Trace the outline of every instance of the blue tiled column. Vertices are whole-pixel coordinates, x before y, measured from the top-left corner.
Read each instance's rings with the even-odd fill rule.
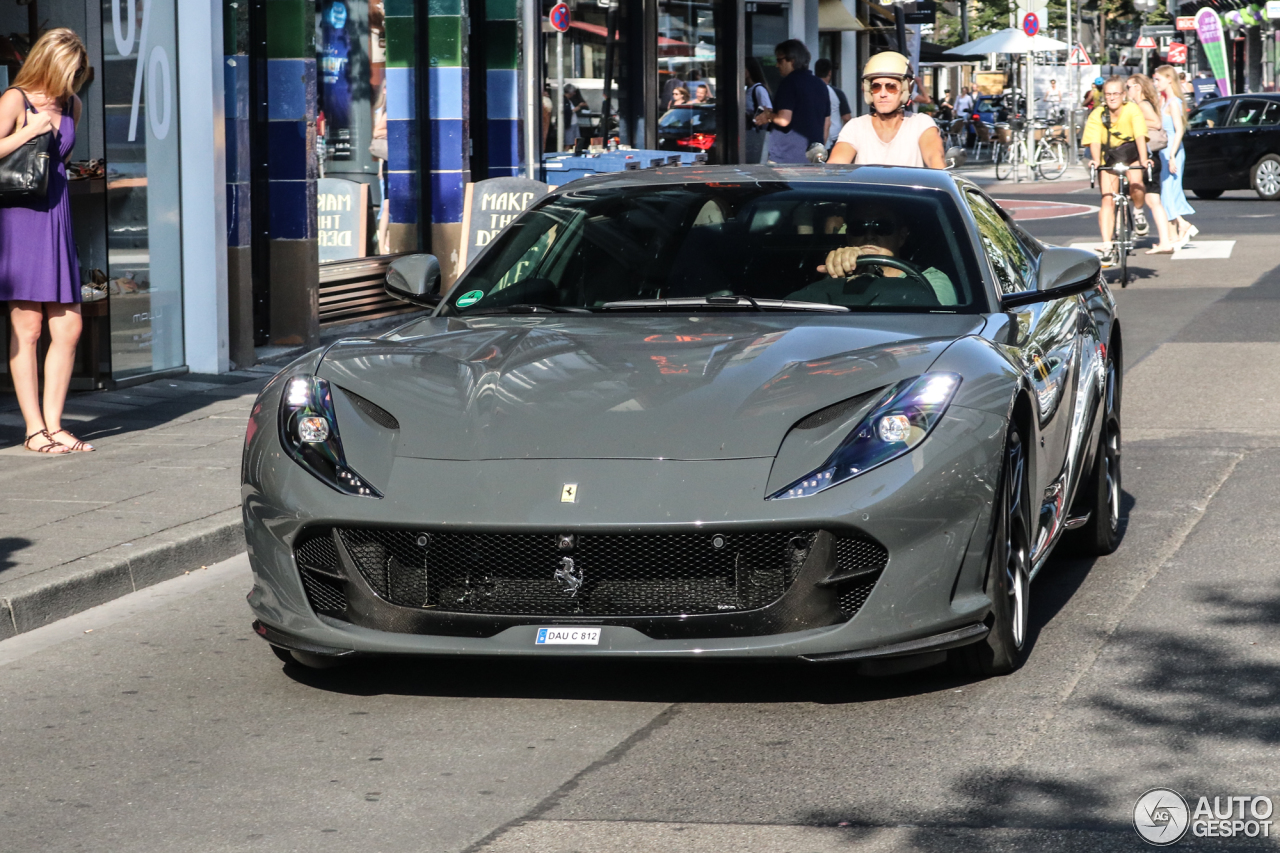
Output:
[[[487,101],[487,127],[490,177],[517,177],[523,174],[521,169],[523,146],[520,100],[520,84],[519,3],[515,0],[486,0],[485,65]]]
[[[316,146],[316,107],[315,0],[266,0],[267,33],[268,151],[270,234],[271,341],[278,345],[318,344],[318,263],[316,189],[318,170]]]
[[[442,287],[449,287],[461,271],[458,263],[462,236],[463,202],[465,187],[470,178],[469,139],[470,135],[469,60],[467,41],[467,0],[430,0],[427,5],[429,53],[428,63],[430,115],[425,117],[430,135],[430,161],[428,165],[431,193],[431,233],[432,249],[441,262],[443,278]]]
[[[247,35],[248,3],[224,0],[224,65],[226,164],[228,273],[228,326],[230,359],[236,366],[248,366],[254,363],[253,294],[251,237],[252,231],[250,181],[250,115],[249,59],[247,55]]]

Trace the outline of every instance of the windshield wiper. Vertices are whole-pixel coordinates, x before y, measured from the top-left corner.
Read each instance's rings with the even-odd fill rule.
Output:
[[[752,310],[810,311],[830,313],[848,313],[851,309],[846,306],[821,303],[773,299],[759,299],[743,296],[713,296],[658,299],[642,299],[608,302],[598,306],[598,310],[627,310],[646,311],[679,310],[686,311],[699,308],[731,308],[741,306],[743,301],[749,302]]]
[[[554,313],[564,313],[589,314],[593,312],[586,308],[576,307],[556,306],[538,303],[518,303],[510,305],[479,311],[469,312],[463,316],[475,316],[500,313],[515,314],[533,314],[543,311]]]

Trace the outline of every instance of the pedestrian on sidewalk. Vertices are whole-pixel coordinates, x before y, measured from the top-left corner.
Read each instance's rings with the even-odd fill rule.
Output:
[[[888,165],[945,168],[945,155],[941,136],[932,118],[922,112],[906,116],[904,110],[911,97],[910,87],[913,78],[908,59],[900,53],[887,51],[874,55],[864,66],[862,80],[864,96],[873,109],[871,114],[857,117],[844,126],[829,159],[833,164]]]
[[[1159,159],[1151,155],[1165,147],[1168,142],[1160,115],[1160,101],[1151,79],[1142,74],[1134,74],[1126,80],[1126,99],[1141,109],[1147,129],[1147,146],[1151,167],[1144,174],[1145,202],[1151,213],[1156,227],[1158,239],[1157,245],[1148,250],[1145,254],[1171,254],[1174,250],[1173,237],[1161,198],[1161,171]],[[1135,232],[1143,237],[1150,229],[1139,227]],[[1143,217],[1140,221],[1142,227],[1147,224]],[[1135,217],[1136,221],[1141,216],[1140,212]]]
[[[1187,221],[1185,217],[1196,213],[1188,202],[1182,185],[1185,162],[1185,151],[1182,144],[1186,129],[1186,102],[1182,94],[1177,70],[1168,65],[1157,67],[1154,73],[1153,82],[1160,96],[1162,124],[1168,138],[1168,144],[1160,153],[1163,169],[1161,193],[1167,215],[1177,230],[1177,236],[1174,240],[1174,247],[1184,247],[1198,232],[1198,228]]]
[[[772,125],[769,141],[769,162],[780,164],[800,164],[815,162],[818,155],[825,157],[825,144],[830,118],[830,101],[827,87],[809,69],[811,54],[802,41],[791,39],[775,45],[775,58],[782,80],[773,96],[774,108],[762,114]]]
[[[773,107],[772,96],[766,84],[761,64],[756,57],[747,57],[745,61],[745,76],[747,87],[745,102],[746,106],[747,131],[746,146],[746,163],[753,164],[766,162],[767,155],[766,146],[768,131],[766,115]]]
[[[826,141],[826,145],[829,150],[834,144],[840,131],[846,123],[852,119],[851,107],[844,92],[840,89],[832,85],[833,71],[833,65],[830,59],[820,58],[814,65],[814,73],[828,88],[830,104],[830,123]]]
[[[76,95],[89,69],[86,47],[73,31],[60,27],[44,34],[33,46],[10,88],[0,98],[0,158],[6,157],[27,142],[51,130],[48,197],[0,207],[0,299],[8,301],[11,332],[9,368],[26,427],[25,447],[30,451],[53,454],[95,449],[62,428],[61,420],[82,326],[79,270],[67,190],[66,163],[73,149],[82,104]],[[37,347],[46,319],[51,339],[45,361],[43,406],[40,399]]]
[[[1136,211],[1144,206],[1144,174],[1148,161],[1146,146],[1146,123],[1140,108],[1125,101],[1125,79],[1119,76],[1112,76],[1104,81],[1102,91],[1103,103],[1089,114],[1080,143],[1090,148],[1090,166],[1094,168],[1122,164],[1130,166],[1127,172],[1130,185],[1130,197]],[[1102,265],[1107,268],[1118,263],[1118,254],[1114,242],[1115,212],[1112,201],[1119,187],[1119,176],[1110,171],[1102,171],[1099,176],[1101,199],[1098,217],[1103,246]]]

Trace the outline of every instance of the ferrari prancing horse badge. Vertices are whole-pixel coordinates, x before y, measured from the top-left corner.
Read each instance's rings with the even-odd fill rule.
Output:
[[[563,485],[561,500],[564,503],[576,503],[577,494],[578,488],[577,484],[571,484],[567,483]]]

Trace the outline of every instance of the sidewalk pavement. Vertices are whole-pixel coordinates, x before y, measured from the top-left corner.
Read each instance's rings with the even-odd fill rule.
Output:
[[[25,632],[153,584],[218,562],[245,550],[240,507],[240,460],[245,427],[255,396],[275,372],[303,350],[270,350],[271,362],[221,375],[190,374],[115,391],[73,393],[69,398],[63,424],[79,437],[96,445],[97,452],[49,456],[22,449],[23,423],[14,394],[0,391],[0,549],[0,639]],[[413,318],[411,314],[356,327],[343,327],[322,336],[322,343],[344,336],[378,333]]]
[[[1061,176],[1054,180],[1031,180],[1025,167],[1021,171],[1022,181],[1016,181],[1012,178],[998,180],[995,175],[994,163],[987,161],[975,163],[971,161],[954,170],[955,174],[960,175],[983,187],[990,194],[1065,194],[1089,188],[1089,170],[1087,164],[1077,165],[1069,165]]]

